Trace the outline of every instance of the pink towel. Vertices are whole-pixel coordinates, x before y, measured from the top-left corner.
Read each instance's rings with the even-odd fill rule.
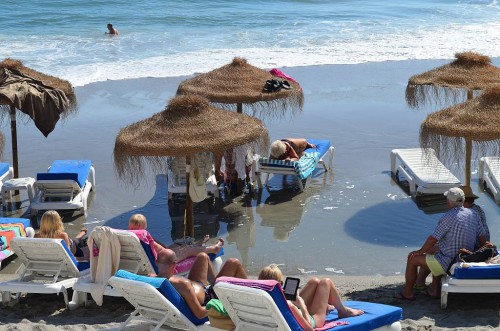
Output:
[[[271,291],[273,290],[275,286],[279,284],[277,281],[273,280],[259,280],[245,279],[230,277],[221,277],[217,278],[216,283],[220,282],[224,282],[236,285],[245,286],[263,290],[266,291]]]
[[[140,240],[147,245],[149,245],[153,254],[155,260],[156,262],[157,257],[157,253],[155,249],[154,243],[154,239],[153,238],[147,230],[127,230],[130,232],[134,233],[139,239]]]
[[[290,76],[286,74],[280,70],[276,68],[274,68],[269,71],[273,76],[274,76],[283,78],[296,83],[299,85],[300,89],[301,91],[302,89],[299,83],[294,79]]]

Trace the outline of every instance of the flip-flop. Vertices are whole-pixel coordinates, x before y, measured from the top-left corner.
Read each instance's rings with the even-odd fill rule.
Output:
[[[415,296],[411,297],[408,297],[404,296],[402,292],[398,292],[396,293],[395,293],[394,297],[397,299],[408,301],[415,301],[416,299],[416,297]]]
[[[289,82],[285,80],[281,82],[281,84],[282,88],[287,89],[291,89],[291,86]]]
[[[427,285],[423,284],[425,285],[419,285],[415,284],[413,287],[414,290],[419,291],[426,291],[427,289]]]

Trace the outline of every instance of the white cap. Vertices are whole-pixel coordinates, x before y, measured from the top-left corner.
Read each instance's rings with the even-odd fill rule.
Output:
[[[453,187],[455,188],[451,188],[443,194],[447,197],[447,198],[449,201],[456,202],[464,202],[465,196],[463,190],[457,187]]]

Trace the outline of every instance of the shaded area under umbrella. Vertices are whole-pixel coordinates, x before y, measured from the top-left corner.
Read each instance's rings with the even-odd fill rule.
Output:
[[[219,68],[184,81],[180,83],[176,95],[187,95],[191,94],[203,96],[218,107],[226,109],[236,109],[240,114],[243,110],[243,103],[254,111],[259,111],[262,115],[271,116],[275,116],[279,114],[283,114],[289,109],[293,111],[301,111],[303,104],[303,92],[298,83],[289,79],[290,89],[282,89],[278,91],[269,93],[263,91],[266,81],[276,77],[267,71],[248,64],[247,60],[240,58],[234,58],[232,62]]]
[[[47,137],[53,130],[58,120],[76,109],[76,98],[71,84],[67,81],[51,76],[40,73],[24,66],[21,61],[10,59],[6,59],[0,63],[0,110],[4,110],[1,115],[10,114],[11,123],[12,147],[14,174],[15,178],[19,176],[18,169],[17,132],[16,119],[16,109],[20,110],[22,114],[29,116],[34,122],[36,127]]]
[[[193,211],[192,201],[189,195],[190,180],[189,179],[191,158],[195,153],[208,152],[219,152],[247,144],[255,144],[256,148],[267,148],[269,141],[267,129],[261,121],[249,116],[215,108],[203,97],[191,95],[172,98],[165,110],[146,119],[130,125],[120,130],[115,140],[114,155],[115,167],[120,178],[132,184],[141,180],[144,174],[146,165],[150,166],[155,173],[165,173],[167,169],[167,156],[186,156],[187,199],[186,204],[186,222],[185,233],[192,238],[194,234]]]
[[[421,147],[428,148],[426,147],[434,148],[439,156],[445,159],[450,159],[454,158],[458,163],[463,157],[464,149],[465,151],[465,185],[470,186],[471,166],[471,161],[473,144],[477,152],[484,155],[487,150],[497,155],[500,153],[500,86],[494,88],[487,90],[480,96],[467,101],[464,103],[453,106],[431,114],[425,119],[421,125],[420,132],[420,141]],[[465,150],[463,147],[465,143]]]
[[[456,103],[466,91],[468,99],[472,99],[474,90],[483,90],[500,85],[500,68],[491,64],[491,59],[487,56],[471,52],[464,52],[455,54],[456,59],[450,63],[423,73],[411,77],[406,88],[406,100],[408,105],[413,108],[418,108],[427,103],[443,101]]]

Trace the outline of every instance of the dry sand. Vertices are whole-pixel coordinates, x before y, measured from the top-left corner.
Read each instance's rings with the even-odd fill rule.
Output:
[[[368,301],[398,306],[403,308],[402,330],[488,330],[499,329],[499,321],[500,301],[497,294],[450,294],[448,308],[442,311],[438,300],[419,295],[415,301],[411,302],[394,299],[394,293],[400,290],[403,283],[403,276],[397,276],[372,277],[366,276],[340,276],[331,277],[346,300]],[[82,307],[72,311],[65,308],[62,296],[31,294],[21,299],[19,303],[12,307],[0,307],[0,330],[107,330],[117,328],[129,315],[133,311],[133,307],[123,298],[106,297],[101,307],[93,304],[89,307]],[[308,277],[299,276],[304,284]]]

